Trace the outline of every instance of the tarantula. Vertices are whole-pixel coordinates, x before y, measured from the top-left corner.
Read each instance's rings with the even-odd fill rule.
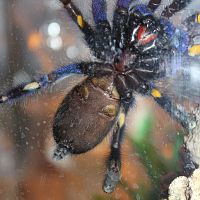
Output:
[[[113,134],[111,145],[111,149],[107,164],[107,168],[103,185],[103,190],[108,193],[113,192],[120,178],[121,165],[120,156],[121,145],[124,132],[127,112],[135,104],[135,93],[153,97],[155,101],[173,117],[177,119],[187,130],[189,126],[186,119],[186,114],[180,108],[173,104],[170,98],[159,91],[154,85],[154,81],[160,78],[165,77],[166,71],[163,65],[165,55],[169,55],[172,51],[177,51],[182,54],[188,54],[190,38],[187,33],[173,26],[168,20],[173,14],[187,6],[190,1],[174,0],[172,4],[166,7],[162,13],[160,18],[156,18],[153,14],[160,4],[161,0],[150,0],[148,5],[134,5],[130,6],[131,0],[117,0],[113,20],[112,29],[107,19],[106,8],[106,0],[92,0],[92,11],[96,27],[95,30],[86,22],[78,8],[69,0],[60,0],[69,14],[84,34],[84,38],[92,53],[96,57],[98,61],[92,62],[83,62],[63,66],[42,77],[38,80],[34,80],[28,83],[23,83],[0,96],[0,103],[8,102],[20,97],[33,94],[37,91],[50,85],[58,80],[71,74],[83,74],[87,76],[86,80],[71,90],[60,105],[55,115],[53,126],[53,135],[57,145],[53,157],[58,160],[62,159],[68,154],[80,154],[88,151],[92,149],[103,140],[106,135],[112,130]]]

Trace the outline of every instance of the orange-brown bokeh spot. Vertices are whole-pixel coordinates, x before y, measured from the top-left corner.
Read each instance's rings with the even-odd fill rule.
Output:
[[[41,45],[42,41],[42,37],[40,33],[36,32],[34,32],[30,34],[28,38],[28,48],[32,50],[34,50],[38,49]]]

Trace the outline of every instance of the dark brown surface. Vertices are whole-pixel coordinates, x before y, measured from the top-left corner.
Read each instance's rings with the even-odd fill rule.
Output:
[[[119,101],[111,98],[109,96],[106,92],[99,88],[94,86],[90,79],[86,79],[86,81],[80,85],[74,88],[65,98],[61,104],[56,114],[54,121],[53,130],[55,141],[58,143],[63,143],[70,146],[71,152],[76,154],[85,152],[91,149],[99,143],[107,134],[109,132],[115,121],[115,116],[111,117],[107,116],[102,113],[104,107],[110,105],[114,105],[116,108],[116,110],[119,110]],[[111,87],[112,80],[107,79],[105,80],[110,81],[110,85]]]

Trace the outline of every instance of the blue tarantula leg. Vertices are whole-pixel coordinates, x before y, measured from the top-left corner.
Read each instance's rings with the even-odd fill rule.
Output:
[[[156,88],[152,88],[151,91],[151,95],[158,104],[159,105],[166,111],[170,114],[170,116],[177,120],[183,127],[184,128],[189,132],[196,126],[196,122],[194,118],[188,113],[185,110],[181,105],[171,102],[173,101],[169,98],[171,97],[165,96],[166,95],[160,93]]]
[[[92,0],[92,11],[94,20],[97,27],[97,32],[102,35],[100,35],[101,39],[105,40],[105,41],[109,42],[109,37],[111,40],[111,28],[109,23],[107,19],[106,6],[106,0]]]
[[[129,6],[132,0],[117,0],[117,7],[120,8],[129,9]]]
[[[0,103],[2,103],[20,98],[27,95],[31,95],[43,88],[46,88],[49,84],[53,83],[57,80],[62,78],[70,74],[74,74],[72,73],[78,74],[82,74],[79,64],[69,64],[71,65],[64,66],[59,68],[55,70],[49,74],[43,75],[40,79],[36,80],[31,81],[33,82],[22,83],[19,85],[10,90],[3,95],[0,95]]]
[[[8,102],[22,97],[24,96],[31,95],[35,93],[41,89],[43,89],[59,80],[64,78],[71,74],[82,74],[90,76],[100,76],[104,75],[111,74],[113,70],[112,66],[109,64],[104,64],[95,62],[93,63],[86,63],[72,64],[65,66],[63,66],[55,70],[48,74],[44,75],[38,80],[34,80],[31,82],[27,83],[23,83],[16,87],[10,90],[3,95],[0,95],[0,103]]]
[[[198,24],[196,25],[200,24],[200,13],[197,13],[189,17],[184,20],[183,24],[186,26],[187,30],[191,30],[192,29],[193,30],[194,29],[194,25]]]
[[[96,54],[99,54],[96,56],[104,60],[110,60],[112,57],[112,51],[111,47],[112,47],[111,28],[109,23],[107,19],[106,0],[92,0],[92,10],[93,16],[96,26],[97,37],[94,38],[96,38],[95,49]]]
[[[190,40],[189,35],[187,32],[175,27],[170,21],[164,18],[163,18],[159,20],[161,21],[159,22],[163,25],[163,29],[167,35],[167,36],[171,42],[172,46],[177,50],[182,53],[184,53],[188,51],[189,44]]]
[[[132,0],[118,0],[117,3],[116,8],[114,14],[113,24],[113,28],[112,32],[115,45],[116,48],[119,48],[124,49],[126,46],[126,38],[128,38],[127,35],[128,34],[126,29],[126,25],[128,18],[128,13],[129,5],[131,1]]]
[[[161,14],[161,16],[168,18],[169,18],[177,12],[185,8],[191,1],[192,0],[174,0],[170,5],[165,8]]]
[[[183,23],[186,27],[188,32],[190,32],[190,44],[189,48],[188,53],[190,56],[200,56],[200,31],[199,33],[200,25],[200,13],[197,13],[187,18]]]
[[[107,193],[112,193],[115,189],[117,185],[120,180],[121,176],[121,156],[120,152],[121,148],[121,143],[123,138],[125,126],[125,123],[126,113],[129,111],[123,108],[119,114],[119,117],[117,122],[114,128],[113,132],[113,136],[111,146],[111,151],[109,157],[107,161],[107,168],[105,178],[103,184],[103,191]]]
[[[161,0],[150,0],[148,4],[148,8],[152,9],[151,10],[151,11],[155,11],[159,6],[161,2]]]
[[[100,23],[101,22],[108,22],[107,20],[106,5],[106,0],[92,0],[92,11],[94,20],[96,24]]]

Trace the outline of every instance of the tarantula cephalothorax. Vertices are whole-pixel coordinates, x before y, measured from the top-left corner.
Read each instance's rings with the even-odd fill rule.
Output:
[[[55,159],[61,159],[68,154],[79,154],[87,151],[93,148],[100,143],[110,130],[114,131],[111,146],[111,150],[107,165],[107,169],[103,186],[103,190],[108,193],[113,192],[120,178],[121,163],[120,160],[120,149],[125,127],[126,115],[129,109],[134,103],[134,97],[135,93],[139,93],[143,95],[152,96],[158,104],[175,118],[187,129],[189,125],[185,119],[185,113],[171,102],[170,98],[158,91],[153,84],[154,80],[165,76],[165,70],[162,65],[165,55],[169,54],[174,50],[184,54],[188,54],[189,40],[189,35],[183,31],[174,27],[168,20],[173,14],[186,6],[191,1],[187,0],[183,1],[176,0],[170,5],[163,10],[161,19],[156,18],[153,13],[159,5],[161,0],[150,0],[147,6],[143,5],[130,6],[131,0],[117,0],[116,7],[114,14],[112,29],[107,19],[106,8],[106,0],[92,0],[92,8],[94,20],[96,26],[95,30],[86,22],[78,8],[69,0],[61,0],[65,8],[82,32],[91,52],[99,61],[85,63],[85,62],[67,65],[59,68],[49,74],[42,76],[40,80],[35,80],[29,83],[23,83],[0,97],[0,103],[8,102],[25,95],[32,94],[41,89],[70,74],[83,74],[89,77],[73,89],[64,99],[58,109],[54,119],[53,128],[54,137],[57,147],[53,155]]]

